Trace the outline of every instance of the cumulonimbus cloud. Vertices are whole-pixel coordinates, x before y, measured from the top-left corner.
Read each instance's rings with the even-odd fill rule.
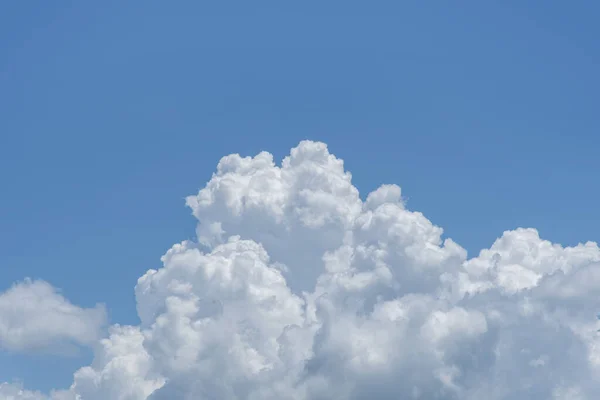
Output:
[[[94,363],[75,372],[73,386],[49,395],[53,400],[276,399],[398,399],[593,399],[600,390],[600,328],[596,315],[600,305],[600,248],[592,242],[568,248],[543,240],[533,228],[505,232],[492,246],[473,258],[419,212],[407,210],[398,185],[384,185],[362,200],[341,160],[330,154],[325,143],[302,141],[278,167],[269,153],[263,152],[254,157],[229,156],[222,158],[213,177],[199,193],[186,199],[198,221],[197,242],[186,241],[173,246],[162,258],[163,268],[149,271],[139,279],[135,289],[140,326],[115,326],[96,347]]]

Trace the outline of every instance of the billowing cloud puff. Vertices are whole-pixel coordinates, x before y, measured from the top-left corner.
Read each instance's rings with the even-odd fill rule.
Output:
[[[177,243],[162,258],[163,266],[141,276],[135,289],[140,327],[117,326],[96,346],[94,363],[77,371],[71,388],[49,395],[53,400],[280,399],[300,400],[335,399],[437,399],[446,400],[595,399],[600,389],[600,326],[596,317],[600,306],[600,250],[594,242],[566,248],[541,239],[533,228],[507,231],[489,248],[469,260],[465,250],[452,240],[442,238],[443,231],[418,212],[407,210],[398,185],[384,185],[361,200],[342,161],[330,154],[324,143],[303,141],[277,166],[268,152],[252,157],[224,156],[207,186],[186,200],[198,221],[198,242]]]
[[[96,342],[99,338],[106,321],[106,314],[103,306],[99,305],[94,308],[86,309],[78,307],[72,304],[47,282],[39,281],[25,280],[0,294],[0,348],[13,351],[44,350],[54,352],[71,349],[73,345],[89,345]]]

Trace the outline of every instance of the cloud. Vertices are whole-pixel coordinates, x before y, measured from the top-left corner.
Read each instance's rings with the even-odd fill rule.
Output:
[[[94,343],[101,337],[101,333],[106,321],[106,313],[104,307],[99,305],[94,308],[84,309],[72,304],[47,282],[26,280],[17,284],[0,294],[0,348],[12,351],[46,351],[57,353],[70,350],[75,345],[90,345]]]
[[[538,399],[594,399],[600,389],[600,326],[596,316],[600,307],[600,250],[594,242],[567,248],[541,239],[535,229],[507,230],[491,247],[472,258],[421,213],[407,209],[398,186],[385,184],[362,200],[341,160],[330,154],[324,143],[303,141],[278,166],[266,151],[254,157],[226,156],[220,161],[215,174],[200,192],[186,200],[198,222],[198,242],[187,241],[174,245],[162,258],[163,267],[143,274],[134,289],[141,326],[117,326],[96,346],[93,364],[76,371],[72,387],[49,395],[53,400],[278,399],[306,400],[329,399],[481,399],[497,400]]]
[[[164,384],[164,378],[152,372],[153,360],[143,345],[144,337],[138,328],[129,326],[116,326],[111,327],[109,337],[102,339],[96,349],[95,358],[91,366],[83,367],[75,373],[73,386],[67,391],[54,394],[53,398],[57,400],[102,399],[120,400],[131,399],[145,399],[156,389]]]
[[[43,400],[47,398],[41,393],[39,392],[28,391],[24,389],[20,383],[0,383],[0,399],[5,400]]]

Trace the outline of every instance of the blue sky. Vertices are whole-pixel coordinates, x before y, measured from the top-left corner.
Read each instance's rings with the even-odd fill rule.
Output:
[[[55,2],[3,2],[0,6],[0,105],[0,218],[1,290],[26,277],[46,279],[76,304],[88,307],[105,302],[112,323],[138,323],[132,289],[136,281],[147,269],[160,267],[160,256],[175,242],[194,237],[194,220],[183,198],[198,191],[209,179],[220,157],[234,152],[250,156],[267,149],[279,162],[302,138],[324,141],[353,174],[353,182],[365,194],[383,183],[399,183],[411,209],[419,210],[474,255],[508,229],[535,226],[543,237],[566,245],[600,239],[598,197],[600,102],[598,3],[593,1],[495,2],[377,2],[178,2]],[[30,388],[45,390],[70,384],[73,370],[91,356],[84,349],[80,357],[66,358],[0,352],[0,381],[22,378]]]

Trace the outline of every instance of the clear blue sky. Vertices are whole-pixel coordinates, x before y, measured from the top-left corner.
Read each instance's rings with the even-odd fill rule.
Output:
[[[106,302],[113,323],[137,323],[133,291],[136,279],[148,269],[160,266],[160,257],[173,243],[193,237],[195,221],[184,204],[184,196],[195,193],[209,178],[221,156],[235,152],[249,156],[267,149],[279,160],[301,139],[325,140],[333,153],[344,159],[363,195],[383,183],[400,184],[412,210],[420,210],[473,255],[505,231],[519,226],[539,228],[542,236],[566,245],[589,240],[599,241],[600,101],[600,4],[596,1],[492,1],[440,2],[406,1],[372,2],[344,1],[321,2],[7,1],[0,3],[0,290],[25,277],[42,278],[60,288],[73,303],[84,306]],[[81,357],[68,359],[0,353],[0,381],[21,377],[30,388],[46,389],[70,384],[72,371],[90,356],[85,352]]]

